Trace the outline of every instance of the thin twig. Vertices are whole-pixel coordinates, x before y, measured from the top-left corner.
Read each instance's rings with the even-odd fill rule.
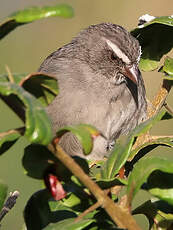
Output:
[[[160,88],[157,93],[152,102],[152,106],[149,106],[148,108],[148,112],[147,117],[148,119],[152,117],[158,113],[164,104],[167,97],[170,91],[172,86],[169,80],[164,79]],[[133,149],[137,148],[137,147],[142,145],[147,141],[148,133],[143,135],[142,135],[138,137],[133,147]]]
[[[163,105],[169,113],[173,116],[173,110],[167,103],[166,101]]]
[[[90,178],[87,174],[85,174],[81,167],[68,155],[63,150],[60,145],[56,145],[55,148],[53,145],[49,145],[49,150],[51,150],[54,155],[81,181],[91,192],[95,197],[97,199],[98,203],[101,207],[105,209],[105,210],[116,224],[121,228],[126,228],[130,230],[140,230],[140,228],[137,224],[132,216],[128,211],[127,209],[120,208],[113,200],[109,198],[99,186],[93,181]]]
[[[24,135],[25,129],[25,127],[19,127],[21,128],[12,129],[5,132],[1,132],[0,134],[0,138],[2,138],[7,135],[18,133],[22,135]]]
[[[75,220],[75,222],[78,222],[79,221],[85,216],[89,213],[100,207],[100,206],[99,202],[96,202],[95,204],[91,206],[78,216]],[[110,189],[107,189],[105,190],[104,191],[106,195],[110,192]]]
[[[95,203],[95,204],[91,206],[82,213],[76,218],[74,222],[78,222],[79,221],[85,216],[89,213],[95,210],[100,207],[100,203],[98,202]]]
[[[157,114],[158,112],[161,108],[165,102],[166,99],[170,91],[172,86],[169,80],[164,79],[160,88],[153,101],[152,102],[153,108],[155,109],[150,108],[148,111],[148,118],[150,118]]]
[[[13,98],[11,95],[7,97],[2,95],[0,95],[0,99],[1,99],[12,109],[23,122],[25,121],[25,113],[24,108],[15,101],[15,104]],[[15,83],[14,78],[8,66],[6,64],[6,69],[8,76],[9,82],[11,83]]]
[[[14,193],[10,193],[10,194],[2,209],[0,213],[0,223],[1,221],[4,217],[10,210],[10,208],[11,210],[16,203],[16,200],[19,196],[19,192],[17,191],[12,192]]]
[[[163,138],[172,138],[173,140],[173,135],[166,135],[156,136],[152,135],[151,134],[150,139],[151,142],[158,139]]]
[[[5,66],[8,76],[10,82],[12,83],[16,82],[14,80],[14,78],[9,67],[8,66],[8,65]]]

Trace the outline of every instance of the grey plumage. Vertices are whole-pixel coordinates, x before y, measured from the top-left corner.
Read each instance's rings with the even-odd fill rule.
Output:
[[[68,44],[59,49],[46,58],[38,70],[42,72],[50,73],[56,76],[59,84],[60,92],[53,102],[47,107],[47,111],[51,118],[54,131],[65,125],[73,125],[81,123],[87,123],[96,126],[103,134],[105,138],[99,136],[95,141],[93,151],[87,158],[96,159],[102,159],[104,155],[108,154],[109,145],[122,134],[126,134],[137,125],[145,119],[146,115],[146,106],[145,89],[142,77],[137,67],[140,56],[140,48],[137,40],[133,37],[123,28],[117,25],[109,23],[103,23],[98,25],[94,25],[82,31]],[[60,144],[69,154],[84,157],[80,144],[73,135],[68,133],[61,139]]]

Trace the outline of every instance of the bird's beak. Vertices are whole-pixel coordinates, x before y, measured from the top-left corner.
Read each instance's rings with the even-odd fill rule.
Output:
[[[131,80],[137,85],[138,83],[138,79],[140,76],[140,72],[138,66],[135,64],[131,65],[133,66],[127,67],[127,65],[124,69],[124,73],[123,74]]]

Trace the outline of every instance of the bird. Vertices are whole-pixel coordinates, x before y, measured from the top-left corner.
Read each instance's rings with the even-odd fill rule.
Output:
[[[81,123],[90,124],[96,127],[102,135],[95,139],[92,151],[90,155],[84,155],[80,142],[73,134],[69,132],[62,136],[59,143],[68,154],[72,156],[77,156],[89,160],[101,160],[108,157],[120,135],[125,135],[146,119],[147,104],[146,99],[146,92],[143,79],[138,66],[141,54],[141,48],[138,41],[125,29],[121,26],[111,23],[99,23],[101,24],[91,25],[82,31],[68,43],[49,55],[42,63],[38,71],[40,72],[54,75],[58,81],[59,93],[55,98],[51,104],[47,106],[46,110],[51,120],[54,133],[61,127],[71,125],[76,125]]]

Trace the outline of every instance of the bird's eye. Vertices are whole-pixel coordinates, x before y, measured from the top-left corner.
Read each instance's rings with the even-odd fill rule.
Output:
[[[128,63],[130,64],[126,64],[126,68],[131,69],[133,65],[132,63]]]
[[[118,59],[117,55],[113,52],[111,54],[111,59],[113,60],[117,60]]]

